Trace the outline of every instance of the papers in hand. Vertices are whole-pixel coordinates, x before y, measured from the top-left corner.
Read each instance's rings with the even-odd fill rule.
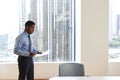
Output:
[[[49,50],[48,50],[44,52],[43,51],[41,55],[48,55],[49,54]]]
[[[49,55],[49,50],[48,50],[44,52],[41,53],[43,54],[37,55],[35,56],[40,56]]]

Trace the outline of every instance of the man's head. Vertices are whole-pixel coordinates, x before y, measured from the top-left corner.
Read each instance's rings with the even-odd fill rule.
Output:
[[[27,21],[25,24],[25,31],[29,33],[30,34],[32,34],[34,32],[35,24],[33,21]]]

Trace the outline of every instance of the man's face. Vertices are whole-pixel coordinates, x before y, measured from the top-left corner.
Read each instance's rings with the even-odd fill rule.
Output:
[[[31,25],[33,26],[29,26],[28,29],[28,33],[31,34],[34,32],[35,25]]]

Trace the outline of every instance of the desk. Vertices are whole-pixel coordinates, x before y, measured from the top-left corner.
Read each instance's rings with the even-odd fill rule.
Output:
[[[120,76],[103,76],[99,77],[55,77],[48,79],[51,80],[120,80]]]

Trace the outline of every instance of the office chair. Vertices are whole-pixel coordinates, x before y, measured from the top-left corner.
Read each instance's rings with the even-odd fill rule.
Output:
[[[84,70],[84,65],[79,63],[63,63],[59,65],[59,76],[84,76],[85,75]]]

